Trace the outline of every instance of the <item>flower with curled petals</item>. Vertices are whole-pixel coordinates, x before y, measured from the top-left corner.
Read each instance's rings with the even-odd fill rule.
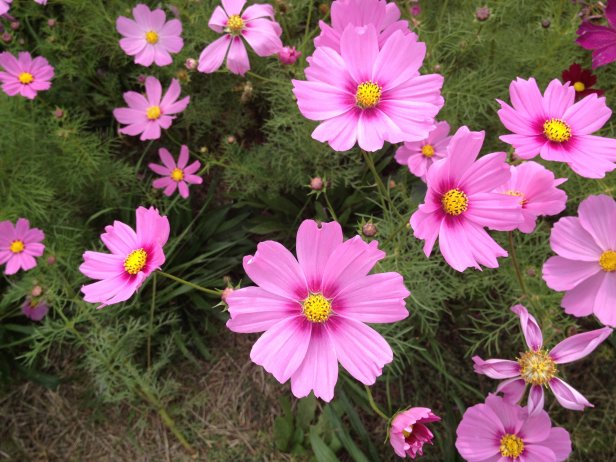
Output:
[[[431,444],[434,436],[428,428],[426,424],[440,421],[440,417],[435,415],[430,409],[421,407],[414,407],[396,414],[392,421],[389,434],[390,443],[398,456],[402,458],[408,456],[412,459],[423,455],[423,447],[426,443]]]

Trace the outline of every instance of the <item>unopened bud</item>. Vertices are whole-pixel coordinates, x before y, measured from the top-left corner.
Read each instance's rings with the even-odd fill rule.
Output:
[[[198,63],[196,59],[192,58],[188,58],[185,62],[185,67],[189,70],[193,70],[197,68]]]
[[[223,302],[227,303],[227,299],[234,291],[234,289],[230,287],[228,287],[224,289],[221,295],[221,298]]]
[[[34,297],[38,297],[42,294],[43,290],[41,286],[37,285],[33,287],[31,291],[31,295]]]
[[[321,3],[318,8],[319,12],[322,15],[320,16],[325,16],[329,13],[330,9],[329,5],[325,3]]]
[[[322,190],[324,185],[323,180],[319,177],[315,177],[311,179],[310,184],[310,188],[313,190],[318,191]]]
[[[487,7],[480,7],[476,9],[475,16],[478,21],[483,21],[487,20],[490,16],[491,10]]]
[[[58,119],[59,119],[63,118],[64,114],[64,111],[60,108],[56,108],[53,113],[54,117]]]
[[[367,237],[372,237],[376,235],[378,230],[377,229],[376,225],[372,223],[367,223],[363,225],[362,230],[362,234]]]
[[[545,19],[541,21],[541,26],[545,29],[549,28],[551,24],[550,20],[546,19]]]
[[[55,264],[57,260],[55,256],[52,255],[47,258],[47,262],[49,265],[53,265]]]
[[[12,30],[16,30],[19,29],[20,25],[20,22],[18,21],[13,21],[10,23],[10,27]]]
[[[57,20],[53,18],[49,18],[51,19],[48,19],[47,24],[49,27],[55,27],[57,24]]]
[[[10,33],[6,32],[4,32],[1,37],[4,42],[6,43],[10,43],[12,40],[12,36]]]
[[[236,142],[236,138],[232,135],[228,135],[230,136],[227,136],[226,141],[228,144],[234,144]]]

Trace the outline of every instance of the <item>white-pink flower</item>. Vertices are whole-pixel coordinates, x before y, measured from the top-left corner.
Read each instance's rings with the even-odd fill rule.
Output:
[[[450,126],[446,121],[436,122],[436,127],[430,131],[426,139],[414,142],[406,142],[398,148],[395,155],[395,159],[399,164],[407,166],[411,173],[419,177],[426,183],[426,174],[431,165],[438,160],[447,156],[447,147],[451,138],[449,135]]]
[[[10,8],[10,4],[11,4],[13,0],[0,0],[0,15],[2,15],[8,12]]]
[[[165,148],[159,148],[159,154],[160,158],[164,165],[150,163],[149,168],[163,177],[153,181],[153,187],[157,189],[164,189],[163,193],[167,196],[171,196],[177,189],[183,198],[188,198],[189,195],[188,184],[201,184],[204,179],[194,174],[199,170],[201,163],[197,160],[188,165],[189,155],[189,148],[182,144],[177,164],[169,151]]]

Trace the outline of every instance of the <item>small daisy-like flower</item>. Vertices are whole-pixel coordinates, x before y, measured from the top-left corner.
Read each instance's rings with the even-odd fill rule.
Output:
[[[4,69],[0,74],[0,82],[2,82],[2,88],[5,93],[10,96],[14,96],[18,94],[29,99],[34,99],[39,91],[45,91],[51,89],[51,80],[54,75],[54,69],[44,57],[35,57],[34,60],[28,52],[20,52],[17,59],[10,52],[0,53],[0,68]]]
[[[279,59],[281,63],[287,65],[293,65],[302,54],[301,51],[297,51],[295,47],[284,46],[278,54]]]
[[[183,47],[184,43],[181,37],[182,29],[182,24],[177,18],[166,22],[166,15],[162,9],[150,10],[145,4],[138,4],[133,10],[134,20],[123,16],[118,17],[116,23],[116,30],[124,37],[119,42],[122,49],[130,56],[135,56],[135,63],[145,66],[150,66],[154,61],[157,66],[166,66],[172,63],[171,53],[178,53]]]
[[[428,428],[426,424],[440,421],[440,417],[436,416],[429,408],[418,407],[414,407],[399,413],[395,416],[392,422],[389,434],[390,442],[395,452],[399,457],[404,458],[408,456],[412,459],[423,455],[423,447],[426,443],[431,444],[434,436]]]
[[[530,389],[527,405],[529,414],[534,416],[544,408],[544,388],[550,388],[561,406],[575,411],[594,406],[576,390],[558,377],[558,366],[583,358],[591,353],[612,333],[612,329],[606,327],[572,336],[562,341],[549,351],[543,349],[543,339],[541,330],[533,316],[521,305],[516,305],[510,309],[519,316],[522,330],[528,347],[527,351],[520,354],[516,361],[501,359],[490,359],[485,361],[478,356],[473,357],[475,372],[496,379],[506,379],[498,385],[497,392],[502,392],[507,400],[513,403],[520,402],[528,385]]]
[[[562,78],[564,82],[569,82],[576,92],[576,101],[577,101],[591,94],[595,94],[598,96],[604,96],[604,91],[600,89],[593,89],[592,87],[596,84],[597,78],[590,69],[583,69],[578,63],[573,63],[570,67],[562,72]]]
[[[592,65],[593,69],[616,61],[616,0],[608,0],[605,11],[605,15],[608,23],[606,27],[586,21],[582,22],[577,31],[578,37],[576,41],[579,45],[588,50],[592,50]]]
[[[45,239],[43,231],[37,228],[31,228],[27,219],[21,218],[16,221],[15,227],[10,221],[4,221],[0,222],[0,264],[7,264],[4,273],[8,275],[14,274],[21,269],[27,271],[35,267],[37,264],[35,257],[39,257],[43,255],[45,247],[41,242]]]
[[[140,141],[149,140],[161,138],[161,128],[166,129],[171,126],[176,114],[185,110],[190,100],[189,95],[178,101],[181,89],[178,79],[173,79],[166,93],[162,97],[162,87],[159,80],[151,76],[146,78],[145,84],[146,94],[144,95],[131,91],[124,93],[123,97],[129,108],[116,108],[113,112],[114,116],[119,123],[128,125],[119,130],[120,133],[135,136],[141,134]]]
[[[418,142],[406,142],[398,148],[395,155],[395,159],[399,164],[408,166],[411,173],[419,177],[425,182],[427,171],[434,162],[445,157],[447,147],[451,138],[449,135],[450,126],[446,121],[436,122],[436,127],[430,131],[426,139]]]
[[[153,181],[153,187],[157,189],[164,189],[165,196],[171,196],[178,188],[181,197],[188,198],[189,194],[188,184],[201,184],[204,179],[194,174],[199,170],[201,163],[197,160],[188,165],[189,155],[189,151],[186,145],[182,144],[177,164],[168,150],[164,148],[159,148],[159,156],[164,165],[150,163],[149,168],[158,174],[164,177]]]
[[[34,321],[40,321],[47,315],[49,308],[48,304],[41,300],[36,300],[32,298],[28,297],[22,306],[22,313],[28,318]]]

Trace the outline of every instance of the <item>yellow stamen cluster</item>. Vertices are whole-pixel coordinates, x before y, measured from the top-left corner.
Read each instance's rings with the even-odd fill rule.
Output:
[[[430,158],[434,156],[435,150],[433,146],[429,144],[425,144],[421,149],[421,151],[422,155],[428,158]]]
[[[322,323],[328,320],[332,313],[330,301],[325,298],[322,294],[319,293],[315,294],[310,294],[302,303],[304,316],[311,322],[318,323]]]
[[[553,142],[561,143],[568,141],[571,137],[571,129],[569,125],[565,122],[559,119],[553,119],[548,120],[544,122],[543,127],[543,132],[547,139]]]
[[[616,251],[612,250],[607,250],[601,254],[600,258],[599,263],[602,269],[607,272],[612,272],[616,271]]]
[[[244,20],[238,15],[231,15],[228,19],[225,31],[234,35],[239,35],[244,27]]]
[[[9,249],[12,253],[17,254],[23,252],[25,248],[25,245],[23,241],[19,240],[15,240],[13,241],[12,241],[9,247]]]
[[[151,31],[146,32],[145,37],[146,41],[150,44],[154,44],[158,43],[159,39],[159,36],[157,32],[153,31],[149,30]]]
[[[468,196],[463,192],[456,188],[450,190],[442,196],[441,201],[442,206],[444,211],[448,214],[453,216],[457,216],[465,212],[468,208]]]
[[[525,198],[524,194],[521,192],[513,190],[509,190],[504,193],[511,196],[521,197],[520,204],[522,206],[526,205],[528,201]]]
[[[573,86],[576,92],[583,92],[586,88],[585,84],[583,82],[579,81],[577,82],[575,82]]]
[[[557,373],[557,367],[555,362],[549,355],[547,351],[541,349],[536,351],[528,351],[522,354],[518,360],[520,367],[520,376],[524,379],[527,384],[534,385],[546,385]]]
[[[173,181],[179,182],[183,180],[184,178],[184,173],[181,169],[177,168],[174,168],[172,171],[170,176]]]
[[[142,248],[140,248],[131,252],[126,258],[124,262],[124,267],[125,271],[131,275],[135,275],[141,271],[145,267],[147,260],[147,252]]]
[[[156,120],[161,116],[162,112],[160,107],[158,106],[151,106],[147,108],[146,113],[148,119],[151,120]]]
[[[25,72],[23,72],[19,74],[18,79],[21,83],[26,85],[31,83],[34,81],[34,77],[31,73]]]
[[[367,81],[358,85],[356,92],[356,105],[362,109],[367,109],[375,107],[379,102],[381,97],[382,87],[375,83],[371,81]]]
[[[516,458],[520,456],[524,450],[524,444],[521,438],[515,435],[509,434],[505,434],[500,441],[499,449],[502,457],[507,457]]]

